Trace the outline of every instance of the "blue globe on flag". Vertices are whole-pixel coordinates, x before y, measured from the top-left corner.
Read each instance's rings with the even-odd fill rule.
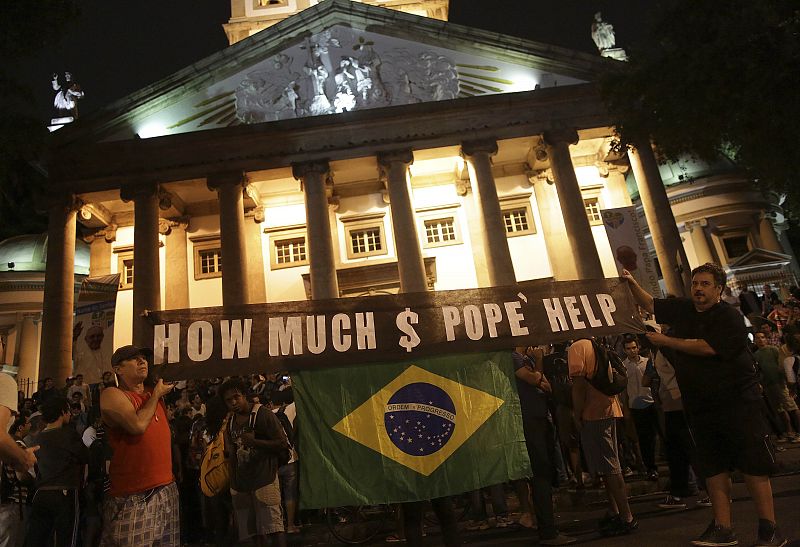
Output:
[[[384,424],[389,438],[395,446],[408,455],[417,456],[427,456],[436,452],[445,446],[453,434],[456,418],[456,409],[452,399],[442,388],[429,383],[418,382],[405,385],[396,391],[388,401],[384,416]]]

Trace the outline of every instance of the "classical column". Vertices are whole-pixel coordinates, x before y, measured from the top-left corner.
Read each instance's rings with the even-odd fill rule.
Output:
[[[90,245],[90,277],[94,277],[110,275],[111,271],[111,264],[112,248],[111,244],[115,239],[116,231],[113,227],[96,231],[97,232],[83,239]]]
[[[395,244],[398,260],[398,267],[401,289],[403,293],[414,292],[427,292],[427,282],[411,197],[410,182],[408,176],[408,168],[413,162],[413,155],[410,149],[379,154],[377,159],[386,185],[390,201],[393,231]]]
[[[247,254],[248,258],[247,268],[248,284],[249,289],[248,302],[253,303],[261,303],[266,302],[265,277],[262,232],[262,224],[265,220],[263,207],[259,206],[245,215],[246,219],[245,224]]]
[[[140,184],[123,187],[120,194],[123,201],[134,201],[134,271],[132,337],[133,344],[140,347],[153,347],[153,326],[146,316],[146,312],[157,310],[161,308],[160,276],[158,184],[146,181]]]
[[[705,227],[708,223],[705,219],[687,222],[685,227],[689,230],[691,239],[699,265],[711,262],[715,262],[713,255],[712,250],[705,232]]]
[[[785,253],[785,251],[779,240],[775,230],[770,216],[765,213],[761,213],[759,220],[759,235],[761,242],[761,244],[764,249],[780,253]]]
[[[75,252],[77,203],[73,194],[58,196],[53,204],[49,207],[47,253],[42,319],[43,324],[40,353],[40,370],[42,377],[47,376],[55,378],[58,385],[63,385],[65,380],[72,372],[72,345],[73,311],[75,288],[74,268]]]
[[[159,232],[165,235],[165,288],[164,303],[165,309],[184,309],[190,307],[189,292],[189,278],[187,240],[186,230],[188,226],[188,218],[163,219],[159,220]]]
[[[688,287],[691,281],[689,266],[676,223],[652,148],[648,142],[646,145],[629,149],[628,154],[638,188],[645,215],[668,293],[677,296],[682,296],[688,293]]]
[[[580,188],[570,155],[569,145],[578,143],[578,133],[574,130],[553,130],[544,133],[543,138],[546,146],[563,216],[571,253],[575,258],[576,266],[579,279],[598,279],[604,277],[601,263],[589,222]]]
[[[487,269],[491,286],[514,285],[516,281],[513,263],[509,249],[505,226],[492,171],[491,157],[497,153],[497,143],[493,140],[464,141],[461,147],[462,153],[468,164],[473,193],[477,202],[485,252]]]
[[[566,232],[564,217],[560,205],[551,170],[549,169],[530,175],[529,180],[533,186],[537,207],[541,221],[543,234],[553,277],[556,281],[573,280],[578,279],[576,257],[572,253],[564,252],[570,245]]]
[[[307,235],[311,289],[312,299],[339,298],[338,281],[336,275],[336,267],[328,208],[328,199],[326,189],[326,183],[329,173],[329,166],[327,161],[316,161],[292,165],[293,176],[300,181],[305,200]]]
[[[27,380],[31,382],[36,382],[38,378],[37,354],[38,332],[38,324],[41,318],[40,314],[24,314],[20,321],[19,336],[19,341],[16,364],[19,367],[16,379],[20,382]]]
[[[245,227],[243,197],[243,190],[247,180],[243,173],[227,173],[207,177],[207,182],[209,189],[217,191],[220,209],[220,227],[223,306],[242,305],[248,303],[247,256],[245,238]]]

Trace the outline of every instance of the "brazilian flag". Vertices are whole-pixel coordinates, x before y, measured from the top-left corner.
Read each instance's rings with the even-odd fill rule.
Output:
[[[313,508],[414,501],[456,494],[530,475],[530,463],[526,452],[510,351],[484,354],[468,354],[426,358],[403,362],[293,373],[295,400],[297,404],[302,508]]]

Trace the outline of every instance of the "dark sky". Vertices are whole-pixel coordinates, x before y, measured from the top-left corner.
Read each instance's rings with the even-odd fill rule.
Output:
[[[34,90],[39,116],[48,117],[53,94],[50,88],[50,79],[53,72],[71,71],[87,93],[80,105],[81,112],[86,114],[228,46],[222,25],[230,16],[229,0],[139,0],[128,2],[101,0],[83,0],[80,19],[71,24],[59,45],[24,63],[21,78]],[[642,38],[651,3],[638,0],[564,0],[558,1],[522,0],[451,0],[450,21],[513,35],[596,54],[589,30],[595,11],[602,11],[605,19],[614,25],[618,44],[624,47]]]

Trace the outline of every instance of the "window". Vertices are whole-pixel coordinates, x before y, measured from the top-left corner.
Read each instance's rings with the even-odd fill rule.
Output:
[[[119,288],[121,290],[128,290],[133,288],[134,280],[134,264],[133,245],[127,245],[119,247],[113,249],[113,253],[117,255],[117,271],[120,275]]]
[[[222,271],[221,256],[221,249],[216,248],[214,249],[202,250],[198,251],[200,266],[200,273],[203,275],[219,273]]]
[[[461,204],[454,203],[450,204],[430,206],[416,209],[417,223],[417,229],[424,248],[432,248],[460,244],[462,243],[459,226],[457,209]]]
[[[344,226],[347,257],[351,259],[387,254],[388,250],[384,230],[384,219],[385,213],[381,212],[340,218]]]
[[[306,233],[306,225],[293,225],[280,227],[266,228],[264,232],[270,234],[270,266],[272,270],[295,267],[308,264],[308,255]]]
[[[512,195],[504,196],[499,197],[505,231],[508,237],[513,237],[525,235],[536,234],[536,229],[534,219],[531,208],[530,194],[516,194]]]
[[[303,262],[307,260],[306,247],[305,238],[296,238],[294,239],[275,241],[276,264],[288,264],[298,262]]]
[[[502,212],[506,231],[509,234],[526,231],[529,229],[528,211],[524,208],[519,209],[513,209]]]
[[[133,257],[121,261],[122,267],[120,271],[120,289],[129,289],[133,287],[134,279],[134,262]]]
[[[455,224],[453,217],[443,218],[444,219],[429,220],[424,222],[426,242],[429,244],[435,244],[456,241]]]
[[[222,269],[221,256],[222,254],[219,234],[205,234],[207,235],[193,236],[188,239],[193,242],[194,262],[194,276],[195,280],[217,278],[222,276]]]
[[[354,255],[363,254],[371,254],[376,252],[382,250],[383,246],[381,235],[381,230],[378,226],[374,227],[357,230],[351,230],[349,233],[351,250]]]
[[[748,240],[747,235],[740,235],[742,236],[726,237],[722,240],[724,245],[726,254],[729,259],[734,259],[742,256],[749,251]]]
[[[599,199],[595,197],[590,198],[584,198],[583,200],[585,209],[590,225],[595,225],[602,224],[602,217],[600,212],[600,208]]]

